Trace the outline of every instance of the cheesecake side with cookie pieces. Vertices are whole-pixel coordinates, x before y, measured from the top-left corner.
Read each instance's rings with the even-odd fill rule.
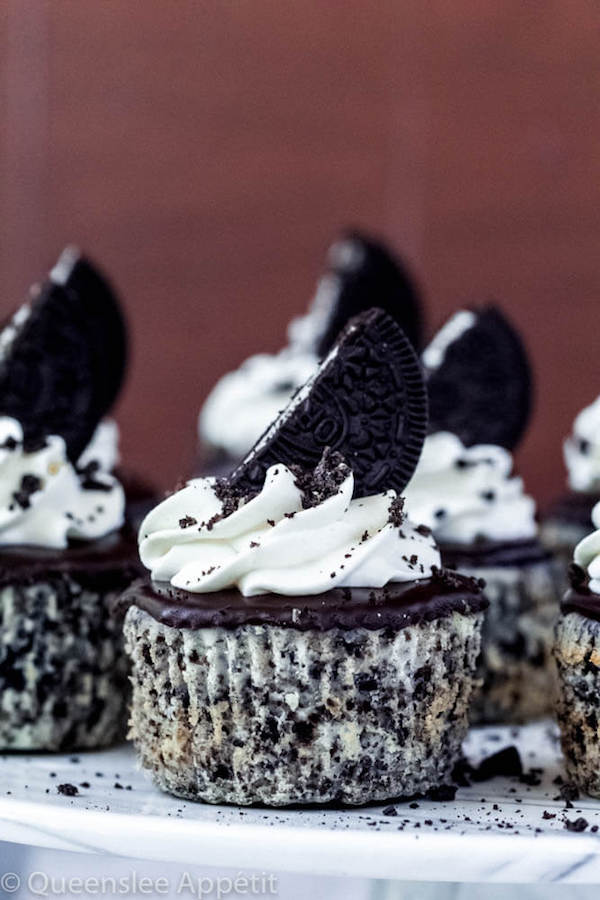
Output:
[[[459,755],[474,689],[485,598],[479,581],[442,570],[439,552],[429,530],[405,516],[401,494],[416,464],[426,428],[426,394],[418,361],[398,325],[381,310],[372,310],[352,320],[319,368],[229,479],[196,478],[150,513],[139,530],[140,554],[150,576],[134,584],[123,597],[127,645],[132,663],[133,696],[130,733],[141,761],[158,786],[178,796],[207,802],[262,803],[273,806],[333,802],[359,804],[422,792],[446,782]]]

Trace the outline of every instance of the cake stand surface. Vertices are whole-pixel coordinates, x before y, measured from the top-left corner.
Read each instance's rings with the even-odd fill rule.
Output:
[[[137,766],[130,746],[74,755],[10,754],[0,757],[0,840],[60,850],[105,853],[142,859],[250,870],[424,881],[529,883],[540,882],[600,883],[600,801],[583,796],[568,809],[555,781],[562,771],[556,728],[550,721],[517,728],[491,727],[473,729],[464,747],[471,764],[509,745],[517,746],[529,778],[498,778],[459,789],[453,802],[414,801],[393,804],[396,815],[390,815],[389,804],[349,809],[274,809],[208,805],[182,801],[160,792]],[[565,826],[582,818],[588,825],[577,834]],[[75,785],[79,793],[72,797],[58,791],[58,785]]]

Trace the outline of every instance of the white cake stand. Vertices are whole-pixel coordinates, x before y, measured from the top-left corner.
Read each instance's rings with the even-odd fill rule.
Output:
[[[554,781],[562,771],[555,726],[548,722],[519,728],[495,727],[473,729],[464,749],[472,763],[508,745],[517,745],[526,769],[544,769],[541,785],[522,784],[517,778],[500,778],[459,789],[454,802],[394,803],[396,815],[382,814],[386,805],[346,810],[276,810],[203,805],[178,800],[160,792],[137,767],[130,746],[81,755],[6,755],[0,758],[0,840],[59,850],[104,853],[148,860],[243,869],[400,880],[471,882],[600,882],[600,823],[600,802],[584,797],[567,810]],[[564,823],[582,818],[589,824],[580,834],[567,830]],[[58,792],[58,785],[75,784],[79,795],[71,797]]]

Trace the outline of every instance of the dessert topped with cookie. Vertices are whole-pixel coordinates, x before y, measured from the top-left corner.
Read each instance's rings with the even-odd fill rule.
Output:
[[[127,643],[133,666],[132,735],[143,762],[159,785],[177,795],[214,802],[286,804],[337,801],[352,804],[413,793],[443,782],[456,760],[467,723],[485,599],[479,581],[444,571],[431,531],[406,517],[401,494],[417,463],[426,430],[426,393],[418,361],[402,330],[384,311],[373,309],[352,320],[314,374],[227,479],[196,478],[149,513],[139,534],[141,559],[152,576],[134,584],[125,594]]]
[[[105,745],[122,729],[126,690],[125,667],[119,626],[105,604],[130,583],[137,570],[132,533],[126,522],[126,493],[112,471],[115,458],[115,429],[102,421],[116,399],[125,373],[127,352],[126,328],[119,303],[110,285],[93,265],[74,251],[67,251],[28,303],[21,307],[0,332],[0,677],[0,745],[9,749],[64,749]]]
[[[522,721],[548,712],[552,702],[552,629],[558,598],[554,566],[550,555],[540,544],[533,500],[525,491],[522,479],[513,473],[513,453],[528,424],[532,402],[532,378],[527,354],[519,335],[500,308],[488,307],[457,312],[440,330],[422,355],[426,373],[430,408],[430,424],[421,459],[405,493],[407,513],[431,528],[440,547],[443,563],[460,572],[485,579],[490,603],[484,628],[482,661],[483,691],[474,711],[474,718],[489,721]]]

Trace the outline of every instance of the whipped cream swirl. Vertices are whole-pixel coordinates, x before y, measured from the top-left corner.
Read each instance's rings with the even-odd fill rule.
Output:
[[[568,472],[568,479],[570,487],[576,492],[600,493],[600,396],[590,405],[582,410],[575,419],[572,433],[564,443],[564,457]]]
[[[68,461],[64,439],[58,436],[51,436],[33,446],[24,445],[22,424],[10,417],[0,417],[0,546],[29,545],[58,549],[66,548],[70,539],[91,541],[102,537],[123,526],[125,501],[123,489],[117,480],[102,467],[109,456],[107,432],[97,434],[96,444],[92,441],[84,455],[84,465],[75,467]]]
[[[495,541],[506,541],[534,538],[537,534],[534,500],[524,493],[522,478],[512,476],[512,455],[500,446],[480,445],[466,448],[457,436],[448,432],[438,432],[427,437],[417,469],[405,491],[406,510],[412,519],[430,526],[439,542],[469,544],[480,538]]]
[[[593,593],[600,594],[600,502],[594,506],[591,516],[593,524],[596,530],[581,540],[574,550],[574,562],[582,569],[586,572],[590,580],[588,587]]]
[[[304,496],[293,473],[282,464],[269,467],[261,492],[226,516],[213,478],[196,479],[158,505],[145,519],[140,530],[140,557],[155,579],[197,594],[235,587],[246,597],[269,592],[291,596],[318,594],[339,587],[381,587],[390,582],[403,582],[430,577],[432,568],[441,566],[439,552],[430,534],[390,513],[396,493],[390,492],[352,500],[354,481],[351,471],[345,476],[336,493],[305,509]]]
[[[212,446],[223,450],[232,458],[244,457],[288,402],[297,389],[303,385],[314,372],[318,364],[317,358],[313,353],[296,349],[286,348],[276,355],[260,354],[250,357],[236,370],[227,374],[219,380],[208,397],[200,414],[198,427],[200,439]]]

